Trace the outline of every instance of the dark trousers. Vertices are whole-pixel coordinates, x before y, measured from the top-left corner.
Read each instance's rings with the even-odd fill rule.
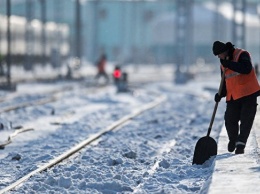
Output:
[[[109,80],[109,78],[106,72],[98,72],[98,73],[95,77],[95,79],[99,79],[102,75],[106,80],[107,83]]]
[[[254,97],[248,97],[241,99],[227,102],[226,110],[225,115],[225,124],[227,131],[228,136],[230,141],[239,141],[245,143],[246,143],[250,133],[252,127],[256,112],[257,108],[257,97],[253,96]]]

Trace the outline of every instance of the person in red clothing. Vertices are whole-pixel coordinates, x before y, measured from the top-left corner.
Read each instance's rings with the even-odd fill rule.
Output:
[[[107,73],[106,72],[105,67],[107,62],[107,58],[105,54],[101,55],[101,56],[96,65],[97,65],[97,69],[98,71],[95,77],[95,79],[99,79],[102,75],[106,80],[106,84],[107,83],[109,82],[109,78]]]
[[[222,90],[220,95],[217,93],[215,96],[215,101],[218,102],[220,101],[222,97],[226,97],[226,109],[224,118],[225,120],[225,125],[227,132],[229,140],[228,147],[228,151],[232,153],[235,149],[235,154],[243,154],[254,120],[257,108],[257,98],[260,94],[260,88],[254,69],[252,65],[250,53],[245,50],[237,48],[230,42],[224,43],[220,41],[215,41],[213,44],[213,54],[220,59],[220,64],[221,73],[222,75],[225,69],[225,79]]]

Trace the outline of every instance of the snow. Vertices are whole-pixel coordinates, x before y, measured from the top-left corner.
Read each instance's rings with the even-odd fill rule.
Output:
[[[11,99],[12,105],[22,100],[40,99],[47,96],[46,92],[69,86],[74,89],[58,93],[58,101],[53,101],[46,104],[16,110],[1,114],[1,121],[5,127],[1,131],[0,141],[3,142],[14,130],[9,126],[21,126],[34,129],[14,136],[13,142],[0,152],[0,189],[3,189],[17,180],[49,162],[74,146],[97,133],[138,109],[160,97],[165,97],[164,101],[154,108],[144,112],[111,131],[107,132],[97,141],[83,148],[76,154],[49,169],[31,176],[28,180],[16,187],[11,193],[118,193],[200,193],[209,187],[211,178],[215,168],[215,157],[211,158],[202,165],[192,165],[193,152],[197,140],[206,135],[214,106],[213,96],[217,91],[220,78],[219,73],[215,71],[196,76],[193,80],[181,85],[175,84],[172,80],[155,82],[131,88],[131,92],[123,93],[118,93],[113,85],[95,89],[86,87],[84,81],[78,82],[30,83],[20,84],[17,91]],[[211,135],[217,142],[223,125],[223,116],[225,104],[223,99],[218,108]]]
[[[218,155],[215,160],[214,174],[212,175],[211,182],[208,186],[208,192],[214,194],[218,193],[222,193],[223,190],[227,191],[231,191],[231,193],[258,193],[260,187],[258,183],[259,179],[259,170],[258,172],[259,166],[259,156],[256,149],[258,146],[255,138],[256,136],[256,130],[253,130],[250,135],[248,140],[246,149],[246,153],[241,155],[236,155],[229,153],[227,153],[226,148],[227,143],[228,145],[228,140],[226,130],[224,126],[221,132],[219,139],[222,143],[218,147]]]

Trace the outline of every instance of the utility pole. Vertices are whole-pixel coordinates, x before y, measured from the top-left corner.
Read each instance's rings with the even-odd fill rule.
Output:
[[[33,50],[32,35],[33,37],[32,30],[32,24],[31,26],[32,16],[33,4],[32,0],[26,0],[26,20],[27,18],[26,29],[25,39],[26,45],[26,59],[25,66],[25,70],[31,70],[32,68],[32,54]]]
[[[60,34],[60,33],[62,29],[60,26],[60,25],[63,21],[64,13],[64,0],[55,0],[54,5],[53,3],[54,9],[55,10],[60,10],[59,12],[55,11],[54,16],[54,20],[58,25],[55,34],[56,39],[55,44],[55,54],[52,63],[56,69],[57,66],[58,67],[60,67],[63,63],[62,47],[61,46],[62,44],[63,34]]]
[[[6,6],[7,24],[7,30],[6,34],[7,40],[7,54],[6,58],[7,68],[7,72],[6,79],[7,77],[6,83],[4,83],[0,85],[0,89],[7,90],[15,90],[16,88],[16,86],[15,85],[11,83],[11,22],[10,24],[11,16],[11,0],[6,0]]]
[[[41,34],[42,44],[42,65],[45,66],[46,62],[46,0],[40,0],[41,6],[41,14],[42,26],[41,24],[42,30]]]
[[[188,66],[191,65],[193,57],[193,0],[176,0],[176,35],[175,40],[177,52],[176,60],[177,58],[176,65],[175,80],[173,80],[177,83],[184,83],[189,79],[190,79],[188,70]],[[181,66],[185,67],[183,68],[185,69],[181,69]]]
[[[93,26],[94,24],[93,29],[93,46],[92,53],[93,61],[95,61],[99,53],[98,54],[99,40],[99,1],[101,0],[94,0],[93,5]]]
[[[233,8],[233,14],[232,31],[233,43],[238,46],[244,49],[246,49],[246,25],[245,27],[246,20],[245,22],[246,16],[246,10],[247,4],[246,0],[232,0]],[[238,12],[241,12],[243,17],[242,16],[242,21],[237,21],[237,16]]]
[[[175,41],[177,49],[177,68],[180,68],[181,65],[184,65],[186,67],[191,64],[192,60],[193,50],[192,52],[193,46],[193,15],[192,17],[193,11],[192,12],[193,6],[193,0],[177,0],[176,3],[177,3],[176,10],[176,34]],[[187,54],[184,53],[189,53]]]
[[[82,39],[81,32],[82,28],[81,19],[81,11],[80,0],[76,0],[76,15],[75,19],[76,17],[75,25],[76,23],[75,30],[76,28],[75,38],[76,50],[75,48],[76,52],[75,55],[79,60],[81,64],[82,50]]]
[[[7,44],[8,42],[7,47],[7,85],[10,86],[11,86],[11,35],[10,24],[11,8],[11,0],[7,0]]]

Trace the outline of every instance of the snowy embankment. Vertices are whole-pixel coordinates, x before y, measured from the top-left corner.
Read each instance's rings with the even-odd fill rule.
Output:
[[[8,145],[4,150],[0,150],[1,168],[0,190],[4,188],[16,180],[32,171],[91,135],[101,130],[117,120],[130,113],[135,109],[154,100],[159,95],[164,95],[168,98],[157,107],[138,116],[119,128],[106,134],[98,141],[83,149],[77,154],[48,170],[32,177],[10,193],[152,193],[199,193],[200,189],[205,186],[215,166],[211,159],[203,165],[191,165],[195,145],[199,138],[206,135],[214,105],[213,95],[217,90],[219,79],[205,78],[194,80],[184,85],[176,85],[171,82],[166,82],[148,85],[131,93],[118,94],[113,87],[109,87],[95,95],[84,93],[81,88],[72,92],[64,94],[59,101],[36,107],[32,107],[2,115],[3,119],[25,125],[31,123],[34,130],[19,135],[12,144]],[[217,113],[211,135],[216,141],[223,123],[223,104],[222,102]]]

